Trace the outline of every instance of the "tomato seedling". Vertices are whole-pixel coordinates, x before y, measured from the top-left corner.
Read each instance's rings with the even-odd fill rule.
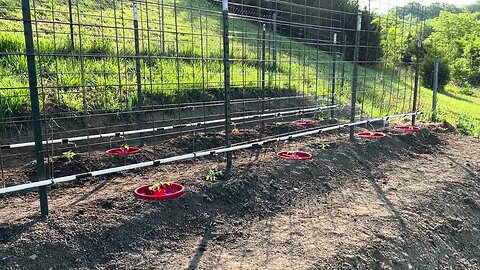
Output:
[[[67,162],[71,162],[73,159],[77,154],[71,150],[70,150],[66,152],[63,152],[62,155],[69,161]]]
[[[219,177],[223,176],[223,171],[221,170],[214,169],[210,169],[207,174],[205,178],[206,181],[211,183],[216,181],[217,179],[217,177]]]
[[[173,183],[171,182],[158,182],[160,183],[155,183],[147,188],[151,191],[156,191],[161,189],[165,189]]]

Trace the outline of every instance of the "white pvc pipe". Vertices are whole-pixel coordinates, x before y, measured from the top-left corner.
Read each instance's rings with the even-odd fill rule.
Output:
[[[168,130],[183,127],[193,127],[206,125],[218,123],[224,123],[225,119],[221,118],[223,119],[218,119],[200,122],[167,126],[137,130],[124,131],[120,132],[115,132],[100,134],[74,137],[58,139],[53,139],[41,142],[44,144],[54,144],[68,142],[76,142],[78,141],[95,139],[116,137],[119,133],[121,136],[159,131],[164,130]],[[305,109],[287,111],[283,111],[271,113],[252,115],[236,117],[232,118],[232,122],[233,121],[273,116],[278,116],[310,112],[320,110],[333,109],[339,106],[337,105],[333,105],[331,106],[317,107]],[[8,149],[12,149],[35,146],[35,142],[28,142],[24,143],[13,144],[9,145]]]
[[[151,161],[117,167],[74,175],[67,176],[45,180],[3,188],[0,189],[0,194],[9,193],[33,188],[71,181],[91,176],[99,176],[119,172],[135,169],[162,164],[189,159],[216,154],[229,152],[249,148],[258,145],[262,145],[269,142],[289,140],[289,139],[306,136],[351,126],[354,126],[376,121],[387,120],[390,118],[394,118],[405,117],[413,115],[421,114],[421,112],[415,112],[406,114],[392,115],[383,117],[364,120],[356,122],[317,129],[290,135],[279,137],[272,139],[220,149],[197,152]]]

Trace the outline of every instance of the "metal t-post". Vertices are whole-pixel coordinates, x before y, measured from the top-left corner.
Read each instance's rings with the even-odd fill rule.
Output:
[[[417,113],[417,103],[419,87],[419,76],[420,50],[422,46],[422,38],[419,34],[416,52],[415,72],[414,85],[413,108],[413,112]],[[416,114],[412,115],[412,126],[414,126],[416,122]]]
[[[345,74],[345,63],[346,59],[345,58],[347,46],[347,41],[346,34],[343,34],[342,54],[342,59],[341,57],[342,64],[341,73],[340,88],[343,93],[344,88]]]
[[[432,110],[432,121],[435,122],[437,121],[437,103],[438,83],[438,79],[439,63],[439,59],[437,56],[434,63],[434,72],[433,91]]]
[[[262,115],[266,112],[265,111],[265,100],[266,94],[265,85],[266,65],[266,26],[267,25],[263,24],[262,29],[262,39],[261,66],[262,69],[261,74],[261,90],[262,98],[261,111]],[[263,133],[265,128],[265,123],[263,119],[264,117],[262,116],[261,129],[262,134]]]
[[[69,14],[69,18],[70,34],[70,38],[72,52],[74,49],[74,29],[73,22],[72,5],[72,0],[68,0]]]
[[[332,82],[331,101],[331,102],[332,107],[335,103],[335,96],[336,76],[336,63],[337,51],[336,47],[337,41],[337,33],[334,33],[333,38],[333,48],[332,71]],[[332,109],[330,110],[331,114],[331,119],[335,118],[334,117],[334,110]]]
[[[223,29],[223,53],[224,75],[224,88],[225,120],[225,131],[226,147],[231,147],[231,109],[230,98],[231,100],[230,91],[230,72],[229,49],[229,37],[228,14],[228,0],[222,0]],[[227,172],[231,169],[232,165],[232,153],[227,151]]]
[[[353,68],[352,76],[351,97],[351,103],[350,122],[353,123],[355,122],[356,104],[356,95],[358,68],[357,64],[359,55],[359,48],[360,36],[362,16],[362,12],[360,10],[357,15],[357,26],[355,34],[355,45],[354,49]],[[355,127],[353,124],[350,128],[350,140],[353,141],[355,137],[354,138],[355,132]]]
[[[31,19],[30,7],[29,0],[22,0],[22,10],[26,51],[27,62],[30,94],[32,114],[32,121],[34,134],[36,158],[36,164],[37,178],[35,181],[45,180],[45,172],[44,157],[42,139],[42,132],[40,120],[40,114],[37,81],[34,46]],[[45,186],[39,187],[40,203],[41,216],[45,218],[48,214],[47,190]]]
[[[272,62],[273,60],[272,68],[275,72],[277,68],[277,54],[276,41],[277,23],[277,15],[276,10],[272,17],[273,23],[272,37],[273,41],[273,49]]]
[[[137,105],[139,108],[142,106],[143,98],[142,92],[141,77],[141,72],[140,53],[139,34],[138,13],[138,8],[137,3],[133,4],[134,26],[134,30],[135,62],[136,75],[137,93]]]
[[[143,129],[143,119],[142,114],[143,98],[141,78],[140,44],[139,43],[139,33],[138,12],[138,8],[137,3],[133,3],[133,13],[134,21],[133,19],[134,27],[134,35],[135,57],[136,83],[137,89],[137,105],[136,105],[139,116],[138,119],[140,128]],[[144,146],[144,142],[142,134],[140,134],[141,139],[140,140],[140,146]]]

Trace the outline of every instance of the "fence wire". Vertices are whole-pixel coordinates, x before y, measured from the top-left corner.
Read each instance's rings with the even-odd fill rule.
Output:
[[[227,17],[222,14],[222,0],[154,0],[150,1],[104,0],[34,0],[0,1],[0,154],[2,184],[6,186],[38,180],[35,171],[45,170],[44,178],[52,178],[106,168],[119,164],[124,165],[235,144],[302,130],[289,124],[293,119],[312,118],[317,121],[316,127],[326,126],[335,121],[352,121],[416,111],[418,82],[418,47],[424,27],[420,17],[399,16],[396,6],[403,2],[360,1],[264,0],[229,0]],[[143,154],[118,158],[104,155],[105,150],[126,144],[140,146]],[[32,118],[32,99],[39,100],[39,128],[36,132]],[[227,130],[247,131],[239,136],[225,136],[225,118],[233,118],[232,125]],[[28,41],[31,37],[33,57],[28,61]],[[411,57],[397,58],[398,50]],[[75,158],[68,158],[68,150],[77,153]],[[35,149],[34,135],[40,132],[39,139]],[[224,23],[228,18],[228,33],[224,33]],[[225,62],[231,71],[225,77]],[[224,53],[225,45],[230,49],[226,59]],[[46,164],[35,167],[43,157]],[[225,89],[226,77],[231,88]],[[38,90],[38,96],[32,94],[32,89]],[[29,75],[37,80],[34,86]],[[33,32],[26,31],[29,25]]]

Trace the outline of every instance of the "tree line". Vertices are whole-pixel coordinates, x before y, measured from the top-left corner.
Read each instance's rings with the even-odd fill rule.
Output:
[[[364,10],[362,12],[362,33],[360,37],[360,50],[359,59],[363,65],[372,65],[381,61],[386,67],[402,66],[406,68],[412,67],[417,57],[417,41],[421,32],[423,44],[419,54],[422,80],[424,86],[432,88],[433,80],[433,66],[436,58],[440,58],[439,81],[440,88],[444,86],[450,81],[461,86],[480,86],[480,17],[480,0],[473,4],[461,7],[449,4],[435,3],[425,6],[417,2],[412,2],[402,7],[397,7],[390,9],[386,15]],[[345,0],[332,0],[328,1],[310,0],[231,0],[231,12],[264,18],[266,22],[272,19],[274,12],[278,22],[277,31],[282,35],[297,38],[303,38],[318,42],[310,46],[316,46],[325,51],[343,51],[345,60],[351,61],[353,57],[353,45],[355,40],[356,14],[360,7],[357,1]],[[332,46],[333,33],[337,33],[339,47]]]
[[[477,2],[463,7],[447,4],[433,3],[427,6],[424,6],[417,2],[413,2],[403,7],[392,9],[387,16],[396,17],[401,20],[414,18],[424,26],[423,47],[421,51],[421,72],[423,85],[432,89],[433,81],[433,72],[435,59],[439,58],[439,83],[440,89],[448,83],[451,82],[456,85],[464,87],[480,87],[480,35],[480,1]],[[389,51],[391,57],[395,57],[405,58],[410,61],[412,60],[412,40],[404,40],[407,49],[395,52]],[[393,25],[383,26],[385,32],[391,31]]]

